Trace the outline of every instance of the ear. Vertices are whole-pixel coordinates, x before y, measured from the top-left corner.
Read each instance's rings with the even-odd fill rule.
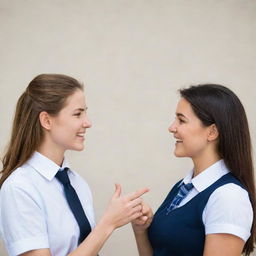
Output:
[[[219,134],[217,127],[215,124],[213,124],[209,126],[209,131],[207,139],[209,143],[210,142],[216,140],[218,138]]]
[[[45,111],[41,111],[43,112],[40,112],[39,117],[40,122],[42,127],[46,129],[46,130],[50,130],[51,128],[51,118],[49,114]]]

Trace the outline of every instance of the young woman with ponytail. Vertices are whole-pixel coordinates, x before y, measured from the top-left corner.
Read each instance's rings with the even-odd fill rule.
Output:
[[[18,255],[29,256],[93,256],[97,255],[104,243],[115,229],[126,224],[136,218],[142,216],[141,195],[149,190],[145,188],[126,196],[121,196],[121,186],[116,184],[116,190],[104,214],[99,222],[95,225],[91,192],[87,184],[78,173],[70,169],[64,154],[66,150],[74,150],[79,151],[83,150],[86,131],[91,125],[86,112],[87,108],[83,91],[83,86],[75,79],[66,75],[52,74],[42,74],[32,80],[18,101],[15,114],[10,142],[3,160],[3,167],[0,182],[0,224],[2,236],[9,255],[14,256]],[[67,174],[61,184],[58,174]],[[74,200],[77,204],[74,207]]]

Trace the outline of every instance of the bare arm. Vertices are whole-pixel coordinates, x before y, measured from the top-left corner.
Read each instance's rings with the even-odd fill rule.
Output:
[[[206,235],[206,238],[204,252],[203,256],[240,256],[242,252],[244,245],[245,242],[240,238],[236,236],[229,234],[208,234],[210,235]]]
[[[141,216],[142,214],[142,205],[141,207],[142,199],[140,198],[144,193],[149,192],[147,188],[142,189],[130,195],[125,196],[121,196],[121,186],[116,184],[116,190],[103,216],[99,222],[96,226],[83,242],[72,252],[67,256],[96,256],[108,238],[116,228],[120,227]],[[32,250],[21,255],[23,256],[51,256],[50,249],[39,249],[37,250]]]
[[[51,256],[50,250],[48,249],[36,249],[38,250],[33,250],[26,252],[22,254],[19,255],[21,256]]]
[[[95,256],[99,251],[108,238],[116,228],[120,227],[141,216],[142,214],[142,205],[141,207],[142,200],[140,197],[149,190],[147,189],[142,189],[130,195],[121,197],[121,189],[120,185],[117,185],[115,193],[111,200],[109,205],[105,213],[99,222],[90,234],[79,246],[76,250],[69,254],[69,256]]]
[[[146,232],[142,233],[135,233],[135,237],[139,254],[139,256],[151,256],[153,255],[153,251],[149,241],[148,238],[148,236]]]
[[[152,221],[153,215],[151,208],[145,203],[143,202],[142,204],[143,208],[142,210],[143,216],[140,217],[132,221],[132,225],[136,241],[139,254],[139,256],[151,256],[153,255],[153,251],[148,238],[147,230],[150,225]]]

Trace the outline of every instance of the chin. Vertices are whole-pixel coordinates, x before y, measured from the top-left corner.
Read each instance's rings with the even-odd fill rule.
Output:
[[[84,150],[84,146],[80,147],[77,151],[83,151]]]
[[[83,151],[84,149],[84,145],[79,145],[81,146],[76,146],[72,148],[72,150],[77,151]]]
[[[177,157],[186,157],[186,155],[181,152],[178,152],[174,151],[174,155]]]

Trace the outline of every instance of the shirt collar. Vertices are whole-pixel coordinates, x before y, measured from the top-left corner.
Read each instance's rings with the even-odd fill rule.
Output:
[[[51,160],[45,156],[40,153],[36,151],[35,151],[27,163],[31,166],[43,176],[50,181],[52,180],[58,171],[62,168],[68,167],[69,169],[69,164],[65,158],[64,159],[61,167]]]
[[[225,164],[223,159],[221,159],[203,171],[195,177],[193,179],[193,175],[194,169],[191,170],[188,174],[183,180],[184,183],[186,184],[192,182],[193,186],[200,192],[207,188],[208,187],[224,175],[228,173],[229,171]]]

